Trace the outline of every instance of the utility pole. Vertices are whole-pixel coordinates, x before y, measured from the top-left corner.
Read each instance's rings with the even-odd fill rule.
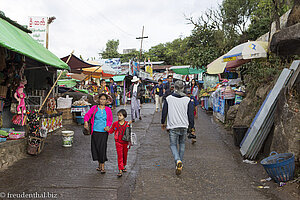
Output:
[[[148,38],[148,36],[146,36],[144,37],[144,27],[143,25],[142,32],[142,36],[141,37],[137,37],[136,39],[140,39],[141,41],[140,53],[139,60],[139,64],[140,66],[140,62],[142,53],[142,47],[143,39],[146,38]]]
[[[47,20],[46,29],[46,47],[48,50],[49,36],[49,25],[57,18],[53,16],[51,18],[50,16]]]

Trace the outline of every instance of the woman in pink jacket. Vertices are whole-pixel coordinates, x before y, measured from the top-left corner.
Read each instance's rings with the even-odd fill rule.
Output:
[[[109,107],[105,106],[108,98],[109,97],[105,94],[100,94],[96,96],[95,97],[95,102],[100,105],[97,105],[93,106],[86,114],[84,118],[84,128],[88,129],[88,122],[91,118],[91,149],[93,161],[98,161],[99,165],[100,166],[96,169],[99,171],[103,174],[105,173],[104,163],[108,160],[107,157],[107,147],[108,133],[107,131],[111,128],[109,128],[112,124],[113,118],[111,109]]]

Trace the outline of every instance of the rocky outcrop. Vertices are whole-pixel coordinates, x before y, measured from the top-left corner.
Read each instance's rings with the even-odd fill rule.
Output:
[[[300,115],[299,108],[300,104],[299,99],[299,93],[295,92],[294,95],[292,92],[286,93],[284,89],[281,93],[279,98],[275,115],[275,123],[274,121],[275,126],[273,138],[271,147],[271,151],[276,151],[279,153],[283,153],[290,152],[294,154],[297,162],[299,162],[300,156]]]
[[[271,85],[264,85],[256,89],[255,94],[254,96],[246,96],[243,100],[238,108],[234,121],[233,125],[236,126],[247,125],[249,128],[255,116],[263,102],[271,88]],[[248,93],[251,93],[249,90]]]
[[[274,33],[270,45],[270,51],[277,54],[277,55],[282,56],[300,55],[300,23],[294,25],[287,28],[285,28],[278,32]]]

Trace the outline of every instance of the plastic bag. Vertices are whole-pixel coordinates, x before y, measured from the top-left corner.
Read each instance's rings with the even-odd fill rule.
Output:
[[[137,137],[135,133],[131,132],[131,144],[133,145],[137,145]]]

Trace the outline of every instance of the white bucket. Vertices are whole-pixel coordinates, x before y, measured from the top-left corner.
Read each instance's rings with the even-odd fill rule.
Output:
[[[74,131],[62,131],[62,137],[63,143],[63,147],[72,147],[73,141]]]

